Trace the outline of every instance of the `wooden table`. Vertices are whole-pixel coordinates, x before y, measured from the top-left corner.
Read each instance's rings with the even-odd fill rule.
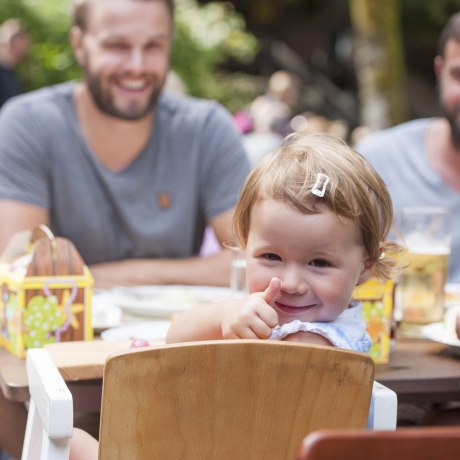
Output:
[[[456,354],[452,349],[444,345],[426,340],[400,339],[397,343],[396,350],[391,354],[389,365],[376,365],[375,379],[396,392],[400,403],[460,401],[460,355]]]
[[[391,356],[389,365],[377,365],[375,379],[397,392],[399,402],[437,402],[460,401],[460,356],[456,355],[447,346],[426,340],[413,340],[406,339],[398,341],[396,349]],[[100,405],[102,372],[105,359],[111,352],[129,348],[129,342],[111,342],[95,341],[93,342],[75,342],[49,347],[50,352],[59,368],[74,397],[75,411],[99,411]],[[27,379],[24,360],[16,358],[0,347],[0,387],[5,397],[10,400],[21,402],[27,401],[29,397]]]
[[[98,340],[90,342],[69,342],[46,346],[64,378],[73,396],[74,402],[74,410],[84,412],[100,412],[101,386],[103,371],[103,365],[108,355],[113,352],[129,349],[130,341],[110,342]],[[29,400],[28,384],[24,359],[17,358],[2,348],[0,348],[0,386],[4,396],[11,401],[24,402]]]

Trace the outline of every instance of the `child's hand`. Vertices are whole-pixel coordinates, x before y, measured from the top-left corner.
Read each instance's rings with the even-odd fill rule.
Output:
[[[281,293],[281,282],[279,278],[273,277],[271,280],[269,285],[262,295],[265,302],[271,306],[273,306],[276,300],[277,300]]]
[[[265,291],[251,294],[246,299],[242,300],[224,316],[221,323],[222,337],[225,339],[267,339],[271,334],[272,330],[278,323],[278,316],[272,306],[280,294],[281,288],[281,284],[279,278],[272,278],[269,285]]]

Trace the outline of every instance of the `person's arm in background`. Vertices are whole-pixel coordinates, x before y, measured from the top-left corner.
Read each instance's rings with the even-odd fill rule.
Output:
[[[46,209],[30,204],[18,201],[4,199],[0,199],[0,253],[2,253],[10,240],[15,233],[25,230],[30,230],[41,224],[49,226],[48,212]]]
[[[143,284],[196,284],[224,286],[229,285],[231,257],[230,250],[225,249],[218,253],[207,257],[196,257],[184,259],[135,259],[104,263],[91,266],[90,270],[95,278],[96,287],[108,287],[120,284],[126,285]],[[3,219],[0,228],[0,251],[4,250],[9,241],[16,232],[32,229],[40,224],[49,225],[48,211],[40,207],[12,200],[0,200],[0,216],[9,216]],[[233,209],[229,210],[215,217],[211,222],[212,227],[219,241],[229,241],[229,234]]]
[[[231,251],[223,248],[221,252],[205,257],[195,257],[183,259],[133,259],[116,262],[111,262],[92,265],[90,269],[95,279],[97,287],[108,287],[116,285],[155,284],[180,284],[203,285],[228,286],[230,281]],[[211,220],[211,225],[219,241],[229,241],[233,209],[218,215]]]

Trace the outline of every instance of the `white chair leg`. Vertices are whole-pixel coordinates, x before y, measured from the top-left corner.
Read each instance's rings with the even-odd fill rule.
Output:
[[[22,456],[22,460],[69,460],[70,442],[73,430],[73,406],[72,395],[46,349],[28,349],[26,365],[29,384],[30,402],[25,437]]]
[[[36,460],[37,456],[37,452],[41,451],[43,432],[42,423],[36,408],[35,402],[31,398],[29,405],[27,422],[25,435],[23,448],[22,453],[22,460]]]
[[[397,423],[397,397],[396,393],[378,382],[374,381],[373,389],[372,393],[371,404],[368,422],[368,428],[375,430],[395,430]]]

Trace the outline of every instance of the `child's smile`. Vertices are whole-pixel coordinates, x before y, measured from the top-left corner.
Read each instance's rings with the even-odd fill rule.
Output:
[[[308,311],[317,307],[317,304],[314,304],[306,306],[297,306],[287,305],[282,303],[278,301],[276,301],[274,305],[275,310],[277,310],[287,315],[292,315],[293,317],[297,317],[302,314]],[[292,318],[295,319],[297,318]]]
[[[332,321],[348,306],[354,287],[369,276],[372,263],[360,241],[359,233],[354,222],[349,219],[337,217],[334,213],[324,206],[319,207],[317,213],[306,214],[277,200],[267,199],[259,202],[252,208],[247,248],[247,280],[249,292],[261,292],[265,290],[273,277],[279,278],[281,282],[281,291],[273,306],[279,317],[279,325],[297,319],[308,322],[321,321]]]

